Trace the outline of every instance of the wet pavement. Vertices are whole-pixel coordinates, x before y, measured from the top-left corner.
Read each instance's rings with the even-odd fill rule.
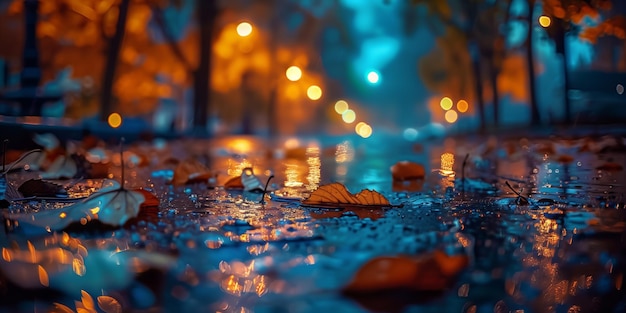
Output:
[[[0,312],[25,312],[67,308],[71,310],[90,309],[100,312],[161,312],[403,312],[625,312],[626,302],[623,280],[626,265],[626,188],[624,134],[605,136],[564,136],[447,138],[419,144],[399,139],[381,138],[291,138],[270,143],[258,138],[243,137],[136,144],[126,146],[126,188],[145,188],[159,199],[158,216],[143,219],[130,226],[114,230],[95,229],[28,235],[13,226],[0,241],[2,247]],[[342,291],[362,265],[375,257],[404,255],[418,257],[436,250],[469,257],[469,264],[444,291],[433,293],[386,289],[360,296],[348,295]],[[333,209],[302,206],[298,200],[307,197],[316,187],[333,182],[344,183],[353,194],[364,188],[379,191],[398,207],[367,209]],[[174,176],[175,163],[191,158],[207,165],[216,176],[208,183],[175,186],[167,182]],[[226,181],[250,166],[263,182],[272,174],[271,187],[276,191],[262,204],[263,194],[222,188]],[[426,177],[413,184],[394,184],[390,168],[403,159],[424,165]],[[14,202],[8,210],[13,214],[32,214],[69,205],[50,201]],[[70,195],[87,195],[100,188],[102,180],[83,180],[71,186]],[[7,174],[9,183],[16,185],[40,174],[32,171]],[[114,146],[105,154],[112,164],[121,164]],[[119,166],[110,169],[111,177],[119,181],[121,173]]]

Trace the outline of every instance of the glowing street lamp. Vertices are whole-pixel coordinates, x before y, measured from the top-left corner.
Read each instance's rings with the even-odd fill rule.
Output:
[[[111,126],[113,128],[118,128],[122,123],[122,118],[120,114],[114,112],[109,115],[107,120],[110,127]]]
[[[317,100],[321,98],[322,94],[322,90],[319,86],[315,85],[311,85],[307,90],[307,96],[312,100]]]
[[[549,16],[543,15],[539,17],[538,21],[541,26],[545,28],[549,27],[551,24],[551,18]]]
[[[252,25],[250,23],[246,22],[243,22],[239,23],[236,29],[237,30],[237,34],[242,37],[246,37],[250,35],[253,29]]]
[[[349,107],[348,103],[344,100],[339,100],[335,103],[334,108],[336,113],[339,114],[343,114],[347,109],[348,111]]]
[[[301,69],[297,66],[290,66],[286,71],[286,77],[291,81],[297,81],[302,77],[302,73]]]

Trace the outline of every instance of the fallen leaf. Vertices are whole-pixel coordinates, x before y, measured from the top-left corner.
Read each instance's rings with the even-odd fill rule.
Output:
[[[94,302],[93,299],[89,293],[83,290],[81,290],[81,301],[83,305],[84,308],[90,310],[94,310],[95,308]]]
[[[395,164],[390,168],[393,180],[396,181],[402,181],[422,179],[425,177],[425,169],[423,165],[414,162],[408,161],[400,161]]]
[[[122,307],[120,303],[114,298],[109,296],[98,296],[97,299],[98,305],[100,309],[106,313],[121,313],[122,311]]]
[[[441,291],[447,289],[452,283],[455,278],[469,263],[467,255],[450,256],[438,250],[427,255],[418,257],[408,256],[383,256],[374,258],[365,263],[357,272],[344,291],[348,293],[369,293],[393,290],[432,291]]]
[[[66,190],[60,185],[52,182],[39,179],[29,179],[21,184],[18,188],[18,192],[19,191],[23,197],[30,197],[63,198],[67,198],[68,194]]]
[[[178,186],[187,184],[202,183],[207,183],[209,179],[214,176],[211,172],[205,165],[194,159],[188,159],[183,162],[181,162],[176,166],[171,183]]]
[[[356,206],[379,207],[390,207],[392,206],[384,196],[376,191],[365,189],[356,194],[357,195],[350,193],[344,185],[340,183],[332,183],[327,185],[323,185],[311,193],[311,195],[301,203],[305,205],[320,207],[337,207]]]
[[[63,155],[56,158],[50,165],[45,172],[42,172],[40,176],[44,179],[68,179],[76,177],[78,172],[78,168],[76,162],[72,158],[68,156]]]
[[[30,213],[15,213],[8,216],[9,220],[18,222],[19,227],[23,227],[27,225],[44,230],[49,232],[62,230],[72,223],[77,222],[83,225],[92,220],[97,220],[105,224],[116,227],[124,225],[129,220],[139,215],[141,205],[146,199],[142,192],[124,189],[119,183],[113,180],[108,180],[103,183],[101,189],[82,201],[70,205],[60,209],[53,209]]]
[[[264,192],[265,188],[260,179],[254,173],[252,168],[248,167],[242,170],[242,175],[234,177],[228,180],[223,186],[227,189],[243,189],[244,191],[255,192]]]

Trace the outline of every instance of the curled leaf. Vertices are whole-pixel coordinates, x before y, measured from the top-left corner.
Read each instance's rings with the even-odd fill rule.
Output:
[[[83,290],[81,290],[81,301],[84,308],[90,310],[95,310],[95,307],[93,299],[89,293]]]
[[[356,194],[357,195],[350,193],[344,185],[340,183],[332,183],[327,185],[323,185],[311,193],[310,197],[301,202],[303,204],[311,206],[327,207],[360,206],[383,207],[387,207],[391,206],[390,202],[381,194],[376,191],[365,189]]]
[[[100,309],[106,313],[121,313],[122,311],[122,307],[120,303],[114,298],[109,296],[98,296],[97,299],[98,305]]]

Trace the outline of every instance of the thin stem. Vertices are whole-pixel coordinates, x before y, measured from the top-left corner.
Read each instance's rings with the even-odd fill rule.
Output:
[[[122,136],[120,143],[120,147],[121,173],[121,180],[120,185],[121,183],[121,189],[124,189],[125,179],[125,168],[123,152],[123,143],[125,142],[125,138],[123,137]]]
[[[260,204],[265,204],[265,196],[267,193],[267,189],[272,178],[273,180],[274,176],[275,175],[270,175],[267,180],[264,188],[263,191],[262,197],[260,201]]]
[[[505,181],[505,183],[518,197],[522,199],[526,202],[525,204],[531,203],[528,198],[527,198],[520,194],[522,193],[516,191],[510,184],[508,181]]]
[[[41,149],[33,149],[35,150],[31,150],[22,155],[15,161],[14,161],[8,169],[4,170],[4,165],[2,174],[5,174],[12,170],[14,166],[23,160],[28,156],[33,153],[39,152],[43,152],[42,151]]]

